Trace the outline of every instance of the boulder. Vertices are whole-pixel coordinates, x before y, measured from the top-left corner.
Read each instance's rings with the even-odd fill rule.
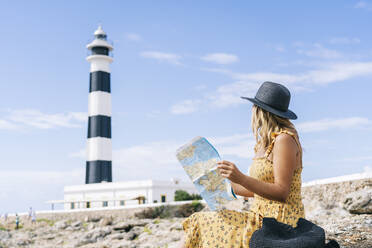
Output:
[[[1,231],[0,229],[0,240],[3,241],[11,238],[12,236],[10,232],[6,231]]]
[[[60,221],[59,221],[54,224],[54,228],[58,230],[60,230],[65,229],[68,225],[66,220],[62,220]]]
[[[346,196],[343,202],[343,208],[349,211],[350,213],[355,214],[372,214],[372,188],[365,188],[355,192],[351,193]]]
[[[81,221],[74,221],[76,222],[72,222],[71,225],[71,226],[77,228],[75,227],[80,227],[82,225]]]
[[[113,230],[118,231],[122,231],[122,230],[126,232],[130,231],[133,227],[138,226],[144,226],[148,224],[148,221],[137,219],[132,219],[134,220],[129,220],[125,222],[120,222],[116,224],[113,228]]]

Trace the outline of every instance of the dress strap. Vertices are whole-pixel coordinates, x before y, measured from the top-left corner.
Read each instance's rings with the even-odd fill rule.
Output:
[[[301,149],[301,147],[297,138],[295,134],[294,133],[284,129],[282,129],[278,132],[272,132],[271,135],[272,141],[268,147],[265,153],[265,158],[266,156],[267,160],[273,148],[274,142],[275,144],[275,139],[278,135],[282,133],[286,133],[292,136],[295,140],[297,145],[298,145],[299,149]],[[302,161],[302,158],[301,159]]]

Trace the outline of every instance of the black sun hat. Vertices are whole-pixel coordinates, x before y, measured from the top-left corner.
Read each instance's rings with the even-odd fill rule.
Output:
[[[289,104],[291,96],[290,92],[284,85],[277,83],[266,81],[259,88],[254,98],[246,97],[242,97],[240,98],[248,100],[252,102],[256,105],[267,111],[284,118],[293,119],[297,119],[297,115],[295,113],[288,109]]]
[[[252,235],[249,242],[249,247],[252,248],[341,248],[336,240],[331,240],[326,244],[325,233],[323,228],[303,218],[299,218],[297,222],[297,226],[293,227],[287,224],[280,222],[273,218],[264,217],[262,223],[262,227],[256,230]]]

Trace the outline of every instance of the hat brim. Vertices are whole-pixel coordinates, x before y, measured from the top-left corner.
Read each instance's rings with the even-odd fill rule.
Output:
[[[284,118],[293,119],[297,119],[297,115],[292,111],[288,109],[287,111],[281,111],[274,108],[260,101],[255,98],[243,97],[240,98],[248,100],[250,101],[256,105],[267,111]]]

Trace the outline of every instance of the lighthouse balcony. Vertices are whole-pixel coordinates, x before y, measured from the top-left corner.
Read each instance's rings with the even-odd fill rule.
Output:
[[[96,47],[104,47],[108,49],[110,51],[114,50],[113,49],[113,47],[112,42],[111,42],[107,40],[97,39],[95,39],[85,47],[87,47],[87,49],[91,50]]]

